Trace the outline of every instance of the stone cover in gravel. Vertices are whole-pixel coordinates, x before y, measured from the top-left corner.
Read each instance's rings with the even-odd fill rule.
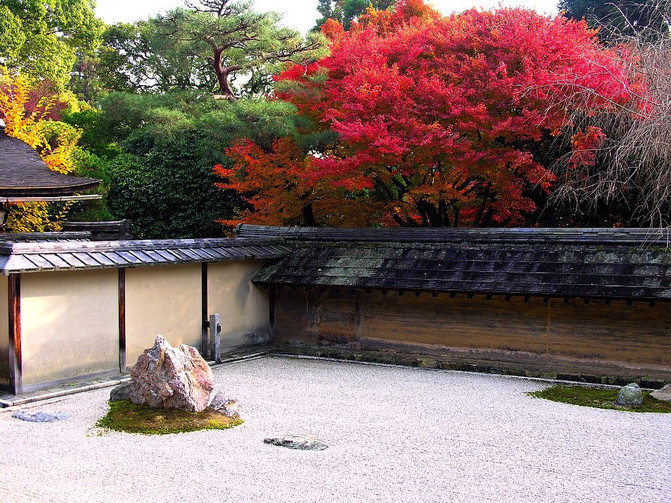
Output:
[[[57,421],[61,421],[70,418],[72,413],[66,412],[52,413],[48,413],[40,411],[36,412],[19,411],[12,414],[14,418],[30,422],[45,423]]]
[[[299,450],[324,450],[329,447],[319,440],[311,436],[291,435],[287,435],[279,437],[270,437],[264,439],[264,443]]]

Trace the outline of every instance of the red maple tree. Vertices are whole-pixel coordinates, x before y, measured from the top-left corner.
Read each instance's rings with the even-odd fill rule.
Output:
[[[301,115],[313,121],[313,131],[336,132],[335,140],[320,145],[318,150],[292,151],[293,164],[275,162],[288,143],[277,143],[275,152],[259,152],[254,162],[243,157],[250,144],[234,147],[235,169],[220,173],[229,180],[221,186],[253,194],[248,201],[256,213],[255,222],[321,224],[325,223],[448,226],[520,225],[537,206],[529,194],[534,188],[549,192],[555,176],[533,156],[534,145],[570,130],[575,148],[597,146],[602,137],[598,130],[575,131],[569,122],[570,112],[579,107],[590,113],[632,100],[635,89],[614,51],[602,48],[585,23],[542,16],[532,11],[517,8],[483,12],[475,10],[444,17],[424,4],[422,0],[401,1],[394,12],[371,10],[347,32],[331,20],[322,30],[331,39],[331,55],[308,67],[294,66],[277,77],[277,96],[294,104]],[[331,205],[328,213],[317,212],[313,203],[324,199],[326,193],[332,201],[360,202],[365,199],[375,210],[353,218],[352,211],[338,216]],[[277,191],[267,189],[268,176],[274,187],[301,187],[299,198],[306,204],[285,205]],[[590,155],[575,155],[575,164],[592,162]],[[265,163],[266,170],[253,169],[255,161]],[[306,219],[303,211],[309,202],[311,219]]]

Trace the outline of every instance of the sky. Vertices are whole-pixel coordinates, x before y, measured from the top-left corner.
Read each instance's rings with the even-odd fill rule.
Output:
[[[173,8],[183,6],[183,0],[97,0],[96,14],[108,24],[119,22],[131,22],[144,19]],[[274,11],[283,15],[283,24],[304,33],[314,26],[319,15],[316,9],[319,0],[285,0],[280,2],[276,0],[254,0],[255,10],[260,12]],[[520,6],[533,9],[544,14],[556,14],[558,0],[431,0],[427,2],[445,14],[462,11],[474,7],[485,9],[495,8],[500,5],[507,7]]]

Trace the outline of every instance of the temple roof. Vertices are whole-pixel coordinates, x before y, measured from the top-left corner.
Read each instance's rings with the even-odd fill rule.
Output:
[[[71,196],[78,192],[96,188],[101,182],[97,179],[78,177],[57,173],[50,170],[35,150],[23,141],[8,136],[0,129],[0,202],[3,198]]]

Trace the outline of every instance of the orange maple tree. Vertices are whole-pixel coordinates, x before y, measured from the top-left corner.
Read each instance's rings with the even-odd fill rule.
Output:
[[[277,162],[277,156],[285,157],[288,141],[276,142],[274,150],[267,153],[248,143],[233,147],[231,153],[237,164],[230,170],[217,171],[226,180],[220,185],[249,195],[246,218],[269,223],[327,224],[339,219],[322,217],[314,205],[328,194],[331,200],[364,201],[376,209],[352,222],[348,214],[338,220],[345,226],[360,223],[394,225],[459,226],[520,225],[536,207],[532,190],[550,191],[556,177],[534,155],[535,146],[563,133],[572,136],[574,149],[594,149],[604,139],[597,128],[577,132],[570,122],[570,113],[579,107],[592,114],[632,100],[638,91],[615,52],[602,47],[585,23],[543,16],[520,8],[482,12],[475,10],[444,17],[419,0],[399,1],[395,12],[371,10],[347,31],[331,20],[322,29],[331,42],[331,55],[310,66],[293,66],[277,77],[277,97],[295,104],[300,115],[312,122],[312,130],[299,133],[331,132],[332,141],[291,153],[292,163]],[[301,204],[287,205],[275,189],[291,187],[299,190]],[[585,152],[573,157],[574,164],[594,162]],[[313,219],[309,222],[301,212],[310,203]],[[253,162],[246,154],[254,150]]]

